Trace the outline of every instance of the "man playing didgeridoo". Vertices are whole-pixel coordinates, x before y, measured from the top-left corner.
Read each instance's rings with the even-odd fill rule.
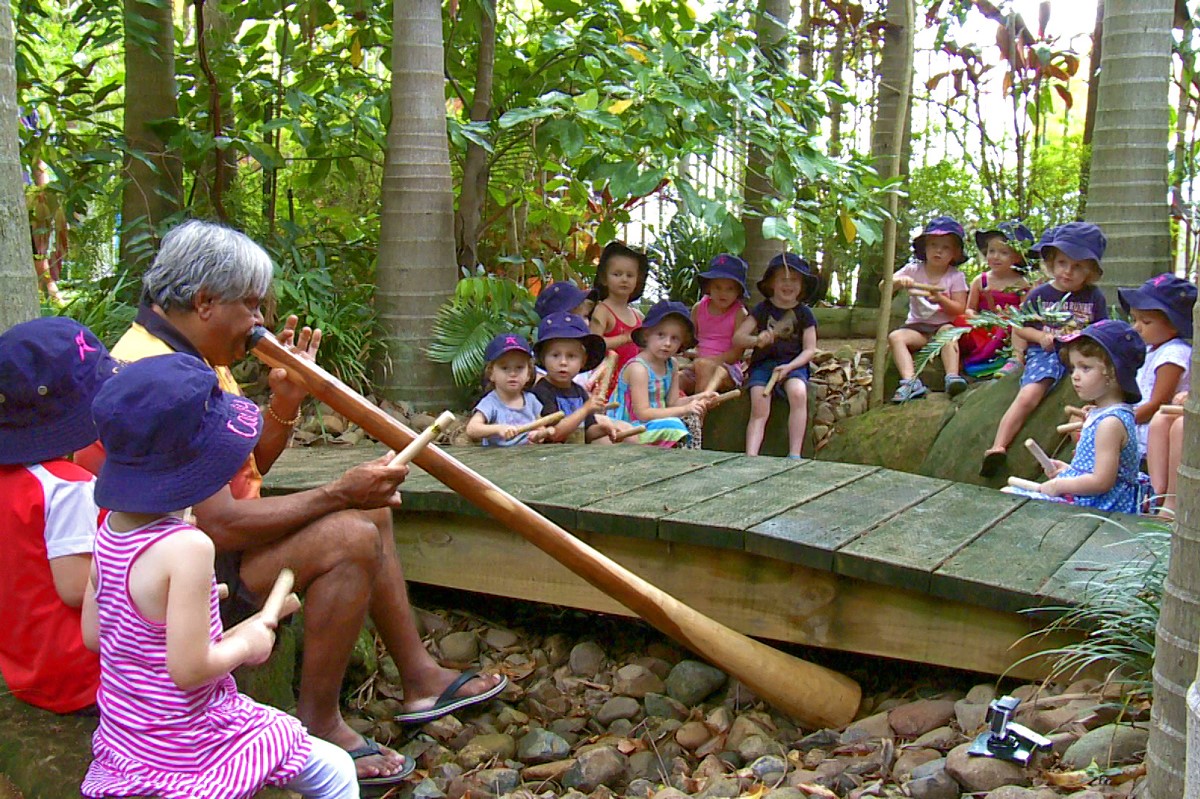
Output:
[[[405,704],[398,722],[424,722],[497,695],[507,682],[504,677],[443,669],[425,649],[415,625],[393,539],[391,509],[400,505],[397,487],[408,473],[405,466],[390,467],[386,457],[358,465],[323,487],[284,496],[259,497],[261,478],[285,447],[297,420],[305,389],[287,380],[285,370],[273,369],[268,377],[272,395],[263,410],[263,433],[250,458],[226,488],[193,508],[199,527],[216,542],[218,580],[229,584],[230,596],[222,610],[227,625],[254,611],[283,566],[295,570],[297,588],[305,591],[304,642],[297,715],[311,733],[352,752],[361,784],[386,784],[408,770],[401,755],[357,734],[342,719],[337,700],[350,655],[364,618],[369,614],[402,675]],[[126,362],[172,351],[196,355],[215,369],[223,390],[240,393],[228,367],[247,355],[246,338],[253,327],[264,323],[260,304],[268,292],[274,267],[265,251],[245,235],[220,225],[192,220],[170,230],[143,281],[142,305],[135,323],[113,349],[113,357]],[[295,316],[288,319],[280,341],[314,360],[322,334],[305,327],[297,333]]]

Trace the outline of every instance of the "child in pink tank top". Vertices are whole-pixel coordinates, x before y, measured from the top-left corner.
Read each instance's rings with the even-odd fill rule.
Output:
[[[748,314],[743,301],[748,295],[745,281],[748,269],[746,262],[735,255],[722,253],[713,258],[707,271],[699,274],[703,298],[692,307],[691,317],[696,330],[697,343],[693,365],[680,374],[682,389],[687,393],[725,390],[740,387],[744,381],[744,349],[733,345],[734,332]]]

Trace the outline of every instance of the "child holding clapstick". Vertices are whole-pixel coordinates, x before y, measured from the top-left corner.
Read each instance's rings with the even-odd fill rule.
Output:
[[[688,428],[681,417],[691,414],[699,415],[704,412],[710,399],[716,396],[714,392],[706,392],[690,397],[681,396],[674,356],[693,342],[694,330],[687,307],[682,303],[663,300],[651,307],[642,326],[633,332],[633,339],[641,348],[639,354],[621,370],[614,398],[618,405],[611,415],[615,420],[647,428],[637,439],[639,443],[670,447],[685,445],[691,438]]]
[[[1138,448],[1133,406],[1141,399],[1136,377],[1145,357],[1145,345],[1135,330],[1125,322],[1102,319],[1060,345],[1070,365],[1073,388],[1082,400],[1095,406],[1084,423],[1072,462],[1052,461],[1047,475],[1050,479],[1040,484],[1010,478],[1010,485],[1005,491],[1035,498],[1067,503],[1108,511],[1134,513],[1138,512]]]
[[[231,673],[238,665],[262,663],[270,655],[279,618],[300,607],[288,584],[280,585],[261,611],[230,630],[221,629],[212,539],[184,519],[182,510],[215,494],[229,482],[254,448],[262,428],[257,406],[220,390],[215,373],[202,361],[186,354],[151,357],[126,366],[100,390],[92,406],[99,436],[108,454],[96,483],[96,503],[112,511],[96,533],[93,563],[83,607],[83,640],[100,652],[101,684],[97,699],[102,715],[93,739],[94,757],[80,790],[88,797],[151,795],[168,799],[230,799],[253,795],[263,786],[278,785],[306,796],[342,799],[358,796],[354,765],[346,750],[310,736],[297,719],[239,694]]]
[[[966,323],[966,318],[982,311],[994,312],[1004,308],[1019,306],[1030,287],[1024,275],[1027,265],[1022,246],[1033,241],[1032,233],[1020,222],[1002,222],[992,229],[976,232],[974,236],[977,247],[986,260],[987,270],[972,281],[969,288],[966,315],[955,320],[956,325]],[[975,327],[968,333],[946,346],[958,348],[963,372],[975,378],[1014,370],[1024,359],[1024,339],[1013,339],[1012,356],[1006,363],[1001,352],[1011,339],[1008,326]]]
[[[586,320],[571,313],[559,312],[546,316],[539,325],[537,342],[534,347],[535,355],[545,372],[544,378],[535,384],[531,392],[540,402],[543,409],[556,409],[566,416],[555,425],[552,440],[562,442],[576,437],[582,442],[606,442],[628,425],[618,423],[603,415],[607,407],[601,388],[590,392],[574,381],[581,370],[594,370],[603,360],[606,350],[602,338],[590,332]]]
[[[470,438],[481,441],[482,446],[511,446],[529,443],[541,443],[552,438],[555,434],[552,428],[544,426],[524,431],[520,428],[536,423],[542,412],[543,406],[540,400],[528,390],[534,378],[533,352],[526,339],[519,334],[508,332],[499,334],[492,339],[485,351],[484,386],[491,389],[477,404],[465,429]]]
[[[807,303],[818,299],[820,280],[806,260],[792,253],[784,253],[772,258],[764,275],[757,285],[765,299],[756,305],[739,327],[733,338],[735,346],[754,349],[747,381],[751,402],[751,414],[746,433],[746,455],[759,455],[774,393],[786,398],[789,404],[789,458],[800,459],[807,424],[807,384],[810,362],[816,351],[817,327],[815,318]]]
[[[608,350],[616,352],[618,357],[606,393],[607,398],[615,389],[617,379],[626,364],[638,355],[639,347],[632,334],[642,323],[641,316],[631,303],[642,297],[649,271],[648,257],[642,252],[631,248],[620,242],[611,242],[603,250],[599,260],[594,286],[597,302],[593,309],[590,324],[591,331],[603,337]]]
[[[1057,308],[1070,313],[1070,319],[1065,322],[1032,322],[1014,331],[1014,335],[1028,342],[1019,392],[1000,421],[991,447],[986,450],[980,470],[981,477],[993,477],[1007,464],[1007,450],[1030,415],[1067,371],[1057,353],[1057,340],[1107,317],[1105,296],[1094,284],[1102,274],[1100,263],[1106,247],[1106,238],[1100,228],[1092,224],[1074,222],[1055,228],[1035,250],[1053,280],[1032,290],[1022,305],[1022,309]]]
[[[915,260],[894,273],[893,286],[909,291],[909,314],[904,324],[888,335],[891,353],[902,380],[890,401],[900,403],[922,397],[927,393],[927,389],[916,373],[913,353],[921,349],[939,331],[949,326],[954,318],[964,312],[968,295],[966,280],[957,267],[966,262],[963,227],[950,216],[933,218],[911,243]],[[940,353],[946,371],[945,386],[948,395],[955,396],[967,388],[966,382],[960,373],[958,348],[946,346]]]
[[[708,270],[698,275],[704,297],[692,307],[691,315],[697,338],[696,356],[691,367],[681,372],[681,387],[684,392],[692,393],[698,390],[720,391],[740,387],[745,379],[743,359],[745,348],[736,346],[733,340],[734,334],[748,315],[743,301],[748,295],[746,284],[748,266],[744,260],[734,255],[725,253],[717,255],[711,260]]]

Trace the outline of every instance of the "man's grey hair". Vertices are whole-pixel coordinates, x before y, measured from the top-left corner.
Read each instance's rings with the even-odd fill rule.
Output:
[[[143,277],[143,297],[165,310],[191,310],[198,292],[205,290],[221,301],[234,301],[253,296],[261,298],[266,295],[273,275],[273,267],[270,257],[264,249],[243,233],[219,224],[197,220],[188,220],[167,233],[151,266]]]

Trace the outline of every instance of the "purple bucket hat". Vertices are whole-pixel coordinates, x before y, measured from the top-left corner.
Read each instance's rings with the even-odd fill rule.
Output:
[[[541,291],[535,302],[535,311],[540,319],[544,319],[552,314],[563,313],[570,313],[589,298],[589,293],[569,281],[558,281],[551,284]]]
[[[640,327],[631,332],[631,339],[640,347],[644,346],[645,333],[658,325],[670,316],[675,316],[685,323],[691,340],[694,340],[695,334],[694,325],[690,317],[690,311],[682,302],[662,300],[651,307]],[[685,349],[691,345],[692,341],[686,341],[683,346]]]
[[[485,351],[484,358],[485,363],[491,363],[510,351],[520,351],[532,357],[533,352],[526,338],[514,332],[503,332],[496,335],[489,343]]]
[[[912,250],[915,258],[924,263],[926,254],[925,245],[926,240],[929,236],[940,235],[949,235],[957,237],[960,248],[960,256],[951,262],[953,266],[961,265],[968,260],[965,250],[965,229],[955,219],[949,216],[938,216],[929,221],[921,233],[912,240]]]
[[[67,317],[45,317],[16,325],[0,336],[0,465],[36,463],[67,455],[96,441],[98,432],[92,420],[91,405],[98,390],[117,370],[118,364],[89,329]]]
[[[755,285],[764,297],[772,296],[768,292],[770,281],[774,274],[781,269],[786,268],[799,273],[803,279],[804,291],[801,301],[810,304],[820,299],[822,285],[820,276],[813,269],[807,260],[791,252],[778,254],[771,259],[763,276]]]
[[[1053,248],[1063,253],[1076,262],[1090,260],[1095,262],[1099,271],[1103,273],[1101,263],[1107,244],[1106,236],[1098,226],[1083,222],[1071,222],[1053,229],[1053,235],[1049,230],[1038,247],[1044,259],[1046,248]]]
[[[747,262],[738,256],[726,253],[722,253],[714,257],[710,262],[708,270],[698,275],[703,291],[709,281],[715,279],[726,279],[734,281],[740,286],[743,298],[749,295],[746,283],[748,268]]]
[[[1127,323],[1119,320],[1105,319],[1091,324],[1076,335],[1056,341],[1056,348],[1061,351],[1071,344],[1084,337],[1092,339],[1104,349],[1112,363],[1120,387],[1127,403],[1136,403],[1141,401],[1141,393],[1137,383],[1137,373],[1144,362],[1146,351],[1145,342],[1135,330]]]
[[[974,232],[974,239],[978,249],[982,254],[986,254],[988,241],[993,238],[1000,238],[1017,252],[1020,259],[1020,264],[1024,265],[1026,257],[1021,248],[1024,242],[1034,242],[1032,232],[1022,223],[1014,221],[1000,222],[995,228]]]
[[[607,348],[602,336],[591,333],[587,322],[580,316],[564,312],[548,315],[540,323],[538,329],[538,339],[533,349],[539,361],[542,357],[542,351],[549,342],[556,339],[571,339],[578,340],[585,347],[586,357],[582,370],[586,371],[596,368],[604,358]]]
[[[1169,274],[1160,274],[1148,280],[1136,289],[1118,289],[1119,302],[1127,314],[1133,309],[1142,310],[1156,310],[1164,313],[1181,338],[1191,340],[1193,332],[1193,310],[1197,297],[1197,288],[1191,282]]]
[[[175,353],[146,358],[123,367],[117,376],[102,387],[91,407],[107,457],[96,480],[95,497],[98,505],[111,510],[135,513],[164,513],[184,509],[214,495],[234,477],[252,451],[261,433],[261,415],[255,403],[221,390],[215,372],[195,356]]]

